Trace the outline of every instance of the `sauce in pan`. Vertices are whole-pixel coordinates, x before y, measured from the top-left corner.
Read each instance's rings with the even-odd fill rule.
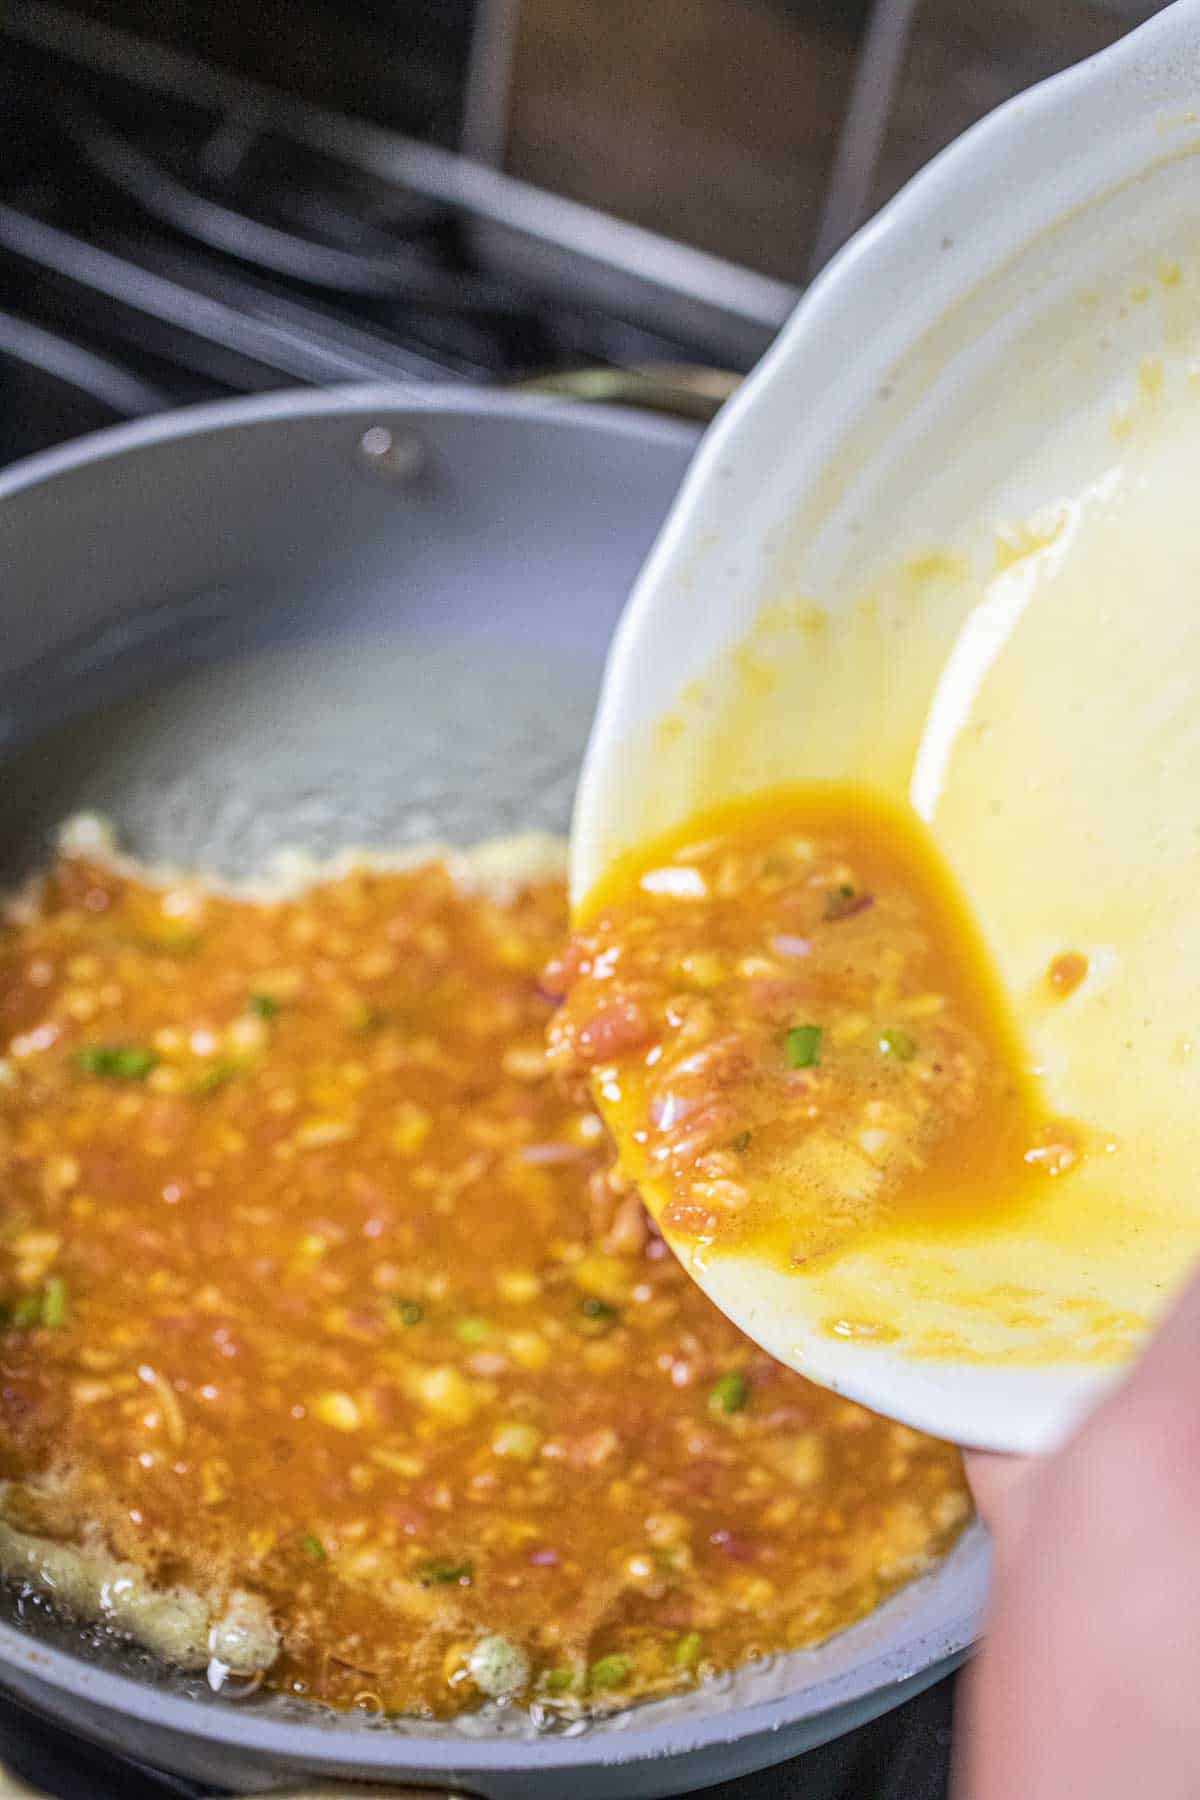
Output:
[[[183,1661],[263,1674],[269,1686],[340,1705],[447,1715],[494,1697],[575,1711],[667,1692],[757,1655],[815,1642],[860,1616],[950,1545],[969,1511],[957,1453],[810,1386],[757,1351],[692,1285],[612,1165],[606,1132],[590,1102],[557,1078],[544,1046],[567,923],[562,875],[464,859],[330,873],[288,898],[246,898],[147,875],[96,850],[65,854],[10,907],[0,944],[0,1298],[0,1467],[7,1566]],[[947,1027],[898,995],[886,1016],[901,1093]],[[770,1026],[822,1024],[820,1070],[842,1063],[832,1015],[779,999]],[[856,941],[886,910],[828,926]],[[681,912],[672,956],[701,955]],[[589,990],[579,985],[564,1028],[582,1031]],[[976,1104],[957,1077],[944,1090],[951,1109]],[[704,1005],[705,968],[695,961],[686,985]],[[843,885],[878,882],[853,856]],[[666,928],[667,902],[651,902],[650,934]],[[786,935],[818,935],[805,911]]]

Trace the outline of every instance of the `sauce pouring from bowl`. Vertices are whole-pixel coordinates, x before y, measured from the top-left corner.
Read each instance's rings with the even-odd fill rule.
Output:
[[[915,1176],[889,1227],[801,1257],[779,1255],[777,1223],[795,1224],[759,1163],[743,1216],[764,1230],[696,1230],[639,1163],[638,1130],[676,1129],[669,1089],[644,1127],[626,1107],[630,1070],[607,1110],[673,1245],[714,1300],[776,1356],[817,1380],[919,1428],[984,1448],[1030,1451],[1056,1443],[1137,1351],[1200,1244],[1194,1177],[1200,1060],[1192,1051],[1200,992],[1192,951],[1200,878],[1193,795],[1200,789],[1200,741],[1194,732],[1200,631],[1189,597],[1200,578],[1200,545],[1190,493],[1200,415],[1192,369],[1200,352],[1200,266],[1189,236],[1182,61],[1192,12],[1166,13],[1109,63],[1051,85],[991,121],[914,184],[815,286],[777,346],[717,422],[636,589],[614,646],[576,810],[571,881],[578,926],[592,931],[626,875],[666,866],[705,815],[787,789],[852,791],[926,844],[979,945],[1031,1134],[1003,1194],[960,1157],[953,1220]],[[828,1059],[830,1021],[807,1003],[769,1023],[781,1082],[791,1054]],[[801,966],[809,924],[775,930],[760,954]],[[1080,104],[1104,118],[1096,160],[1078,155]],[[1038,191],[1021,191],[999,169],[1015,153]],[[726,1156],[753,1118],[698,1154]],[[655,903],[685,908],[687,876]],[[716,1164],[699,1179],[738,1181]]]

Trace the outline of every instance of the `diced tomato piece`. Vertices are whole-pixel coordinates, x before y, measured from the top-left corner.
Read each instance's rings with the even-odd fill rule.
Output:
[[[638,1000],[620,996],[604,1002],[587,1020],[576,1026],[576,1054],[579,1059],[591,1064],[615,1061],[632,1052],[648,1045],[653,1040],[654,1030]]]

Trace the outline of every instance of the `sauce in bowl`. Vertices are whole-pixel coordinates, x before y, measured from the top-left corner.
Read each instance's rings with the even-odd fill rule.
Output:
[[[1016,1209],[1029,1189],[1072,1168],[1083,1150],[1071,1127],[1043,1119],[1010,1032],[999,990],[957,895],[917,824],[853,789],[830,786],[771,793],[706,815],[622,862],[591,902],[561,966],[568,1000],[551,1031],[559,1064],[587,1072],[633,1177],[643,1184],[667,1233],[702,1244],[707,1254],[750,1251],[797,1270],[848,1248],[881,1223],[984,1228]],[[1063,956],[1047,977],[1059,992],[1071,992],[1075,964]]]

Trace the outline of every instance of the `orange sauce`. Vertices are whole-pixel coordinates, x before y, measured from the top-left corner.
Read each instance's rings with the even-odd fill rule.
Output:
[[[856,788],[821,786],[773,791],[702,815],[621,860],[580,909],[568,1006],[555,1027],[559,1057],[590,1069],[595,1092],[627,1165],[669,1235],[720,1250],[750,1251],[793,1268],[844,1250],[879,1226],[904,1221],[927,1236],[991,1230],[1012,1216],[1044,1181],[1067,1172],[1082,1151],[1073,1130],[1045,1120],[987,954],[953,879],[919,822]]]
[[[567,931],[561,879],[515,880],[500,894],[460,885],[439,861],[397,873],[359,870],[270,904],[151,880],[91,858],[65,856],[9,911],[0,942],[0,1515],[63,1544],[99,1540],[153,1582],[225,1598],[240,1588],[267,1607],[279,1647],[265,1681],[289,1694],[373,1710],[454,1713],[493,1697],[575,1712],[669,1692],[754,1656],[816,1641],[858,1617],[952,1542],[969,1511],[957,1453],[811,1387],[742,1337],[688,1279],[619,1177],[591,1102],[558,1083],[544,1053],[553,1004],[542,974]]]

